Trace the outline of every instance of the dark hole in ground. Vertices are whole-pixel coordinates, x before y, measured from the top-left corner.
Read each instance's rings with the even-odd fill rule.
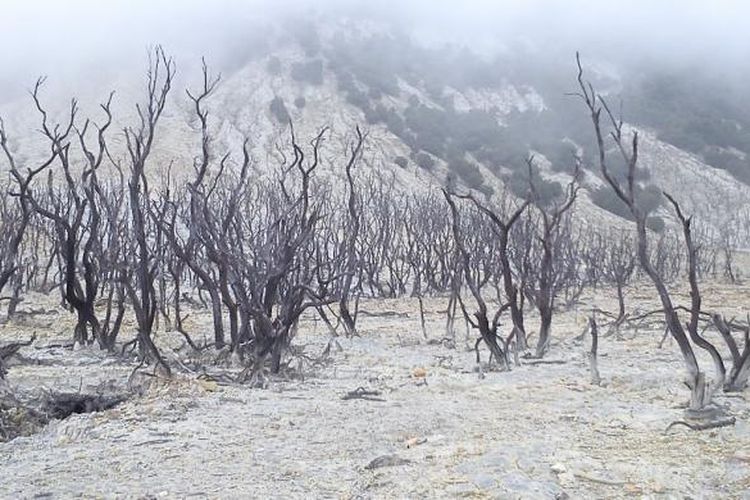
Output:
[[[62,420],[74,414],[97,412],[113,408],[126,400],[128,396],[121,394],[108,394],[48,393],[40,397],[33,398],[23,401],[9,394],[0,394],[0,442],[8,441],[20,436],[27,436],[37,432],[52,420]]]
[[[64,419],[73,414],[79,414],[103,411],[114,407],[126,399],[124,395],[100,395],[69,393],[54,393],[43,401],[39,409],[51,419]]]

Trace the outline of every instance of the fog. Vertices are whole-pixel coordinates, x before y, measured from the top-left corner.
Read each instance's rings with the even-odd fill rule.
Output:
[[[708,64],[734,72],[746,71],[750,60],[750,38],[746,34],[746,24],[750,14],[750,4],[739,0],[708,1],[692,0],[634,1],[628,2],[516,0],[497,1],[473,0],[459,2],[443,0],[328,1],[200,0],[65,0],[3,0],[2,14],[4,21],[0,32],[2,80],[6,93],[39,74],[79,79],[115,66],[122,67],[144,59],[147,47],[160,42],[183,63],[204,55],[220,63],[244,47],[263,40],[266,27],[293,31],[296,23],[288,18],[369,18],[397,26],[402,31],[430,44],[454,43],[466,45],[481,53],[509,50],[520,43],[540,53],[581,50],[586,53],[602,55],[612,60],[644,61],[661,64]]]

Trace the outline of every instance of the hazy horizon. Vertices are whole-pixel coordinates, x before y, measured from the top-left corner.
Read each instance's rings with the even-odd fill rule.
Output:
[[[43,74],[62,77],[115,62],[120,65],[143,63],[148,46],[160,43],[181,62],[191,63],[202,55],[219,62],[241,47],[262,41],[264,37],[261,27],[274,24],[293,31],[298,19],[315,18],[328,20],[343,17],[374,20],[385,23],[426,43],[464,45],[479,53],[492,53],[522,44],[540,52],[582,52],[620,61],[657,61],[661,64],[707,65],[731,73],[744,74],[750,61],[750,39],[744,32],[746,20],[750,15],[750,4],[735,0],[710,2],[692,1],[631,2],[627,6],[580,0],[563,3],[539,0],[494,2],[479,0],[458,3],[446,1],[373,2],[336,0],[327,2],[250,0],[186,1],[177,3],[167,0],[146,0],[98,2],[93,0],[70,0],[63,3],[50,0],[11,1],[4,8],[6,22],[0,40],[5,49],[0,54],[5,83],[27,87],[36,75]]]

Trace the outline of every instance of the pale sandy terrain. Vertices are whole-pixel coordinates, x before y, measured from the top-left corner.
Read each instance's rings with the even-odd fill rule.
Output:
[[[179,374],[173,382],[152,382],[146,393],[105,412],[77,415],[52,423],[35,435],[0,444],[0,498],[65,497],[268,498],[567,498],[750,498],[750,407],[746,394],[716,397],[716,402],[737,418],[737,425],[698,433],[678,426],[665,435],[664,429],[679,418],[689,393],[681,382],[683,370],[675,344],[668,341],[660,350],[661,331],[655,326],[600,340],[600,364],[603,386],[591,386],[585,354],[587,344],[573,339],[581,333],[591,305],[610,306],[609,293],[596,292],[577,309],[557,316],[554,332],[557,340],[548,359],[565,361],[561,364],[520,366],[509,372],[487,372],[481,378],[461,327],[456,348],[426,343],[421,334],[414,300],[367,302],[363,308],[374,313],[395,312],[409,315],[362,316],[360,338],[339,340],[343,349],[318,366],[297,359],[288,378],[272,379],[267,389],[195,380],[195,375]],[[42,365],[13,365],[7,378],[15,389],[39,388],[92,391],[103,382],[120,389],[135,365],[113,360],[95,350],[38,349],[50,343],[70,339],[71,318],[63,311],[2,325],[0,340],[18,339],[36,330],[39,337],[34,346],[21,350],[24,357],[47,361]],[[750,288],[716,286],[706,290],[707,308],[715,306],[730,315],[747,311]],[[308,355],[317,358],[329,338],[321,323],[305,322],[296,343]],[[444,338],[444,299],[427,300],[429,338]],[[342,396],[359,387],[380,391],[383,401],[341,400]],[[630,304],[649,310],[651,289],[645,286],[630,293]],[[382,455],[394,455],[409,462],[370,470],[367,464]],[[195,333],[208,327],[208,317],[201,316],[190,326]],[[237,373],[235,368],[209,365],[209,373]],[[169,350],[169,358],[186,355]]]

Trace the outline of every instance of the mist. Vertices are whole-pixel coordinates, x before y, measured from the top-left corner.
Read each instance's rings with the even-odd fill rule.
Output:
[[[696,0],[634,1],[627,4],[578,0],[565,2],[512,0],[500,2],[477,0],[462,2],[415,0],[409,2],[387,1],[293,1],[239,0],[197,1],[143,0],[121,1],[71,0],[62,3],[54,0],[7,1],[3,7],[4,27],[0,33],[2,80],[6,92],[17,91],[20,84],[25,88],[36,75],[45,74],[62,79],[87,77],[91,73],[144,62],[147,47],[160,43],[182,63],[189,63],[203,55],[220,66],[250,46],[261,46],[269,30],[292,33],[301,19],[370,19],[388,25],[424,43],[433,45],[456,44],[485,55],[525,47],[540,54],[572,54],[575,50],[616,61],[674,65],[709,65],[714,69],[736,74],[746,73],[750,59],[750,37],[745,36],[746,20],[750,15],[750,4],[737,0],[707,2]]]
[[[750,457],[750,105],[749,0],[1,0],[0,47],[0,499],[5,498],[656,498],[747,498]]]

